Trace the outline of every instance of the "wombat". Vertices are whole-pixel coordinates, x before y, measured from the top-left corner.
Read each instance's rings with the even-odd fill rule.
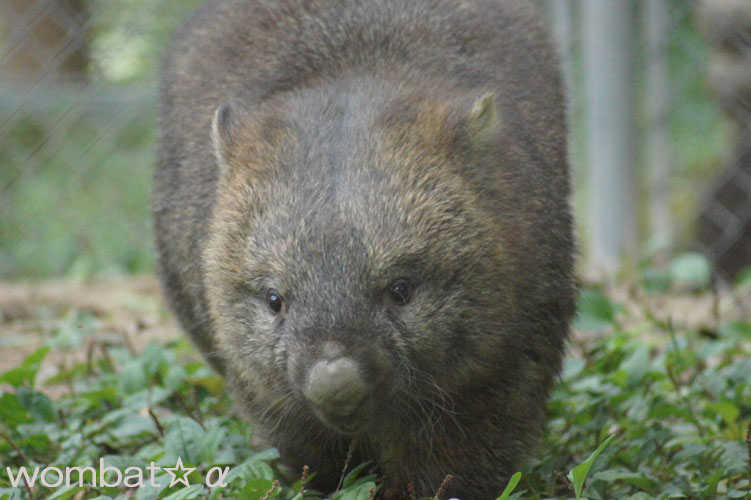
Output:
[[[164,62],[160,99],[160,138],[154,209],[160,271],[168,301],[199,348],[224,378],[241,413],[254,423],[254,431],[280,450],[283,462],[300,472],[305,464],[317,473],[312,486],[325,492],[336,489],[349,450],[353,464],[371,459],[382,473],[381,498],[433,495],[449,473],[454,477],[441,494],[469,500],[494,498],[531,450],[544,424],[547,398],[559,369],[574,303],[572,220],[568,203],[567,126],[558,63],[546,34],[525,2],[504,0],[218,0],[204,3],[177,34]]]

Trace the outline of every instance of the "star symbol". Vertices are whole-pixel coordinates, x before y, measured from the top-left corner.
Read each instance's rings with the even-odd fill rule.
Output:
[[[163,469],[168,472],[172,477],[169,487],[171,488],[178,483],[183,483],[186,487],[190,486],[188,480],[186,476],[192,472],[196,470],[196,468],[191,468],[183,466],[181,457],[179,457],[175,467],[168,468],[166,467]],[[180,477],[179,479],[175,471],[179,472]]]

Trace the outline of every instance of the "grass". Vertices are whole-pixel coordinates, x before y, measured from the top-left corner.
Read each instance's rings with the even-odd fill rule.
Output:
[[[581,291],[576,327],[562,375],[549,404],[550,416],[543,444],[501,498],[688,499],[747,498],[751,497],[751,442],[751,324],[745,311],[726,307],[751,298],[751,280],[738,284],[732,295],[717,297],[705,288],[700,265],[685,266],[686,256],[665,270],[660,280],[654,278],[662,271],[650,270],[637,285],[613,288],[591,285]],[[44,344],[0,374],[0,499],[184,499],[194,498],[301,499],[307,475],[300,471],[298,481],[288,482],[279,470],[275,449],[255,450],[248,445],[253,430],[232,415],[222,380],[211,373],[185,339],[161,340],[142,347],[113,334],[112,316],[123,316],[104,306],[56,307],[30,306],[24,317],[9,320],[0,339],[21,328],[46,332]],[[82,485],[56,487],[10,485],[21,467],[92,466],[97,470],[97,487],[87,474]],[[154,485],[138,489],[101,485],[99,465],[147,475],[149,465],[172,468],[179,456],[192,471],[187,475],[190,485],[169,485],[171,476],[163,470],[155,474]],[[330,498],[338,500],[369,499],[380,483],[368,465],[350,464],[341,489]],[[151,292],[135,296],[152,313],[159,298]],[[683,310],[703,308],[707,313],[688,323]],[[227,470],[226,487],[214,486],[219,471]],[[112,470],[104,476],[111,484],[117,481]],[[313,491],[305,491],[305,498],[318,498]]]

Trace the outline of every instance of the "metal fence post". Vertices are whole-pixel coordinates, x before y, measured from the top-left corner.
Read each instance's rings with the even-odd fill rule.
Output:
[[[636,33],[635,4],[632,0],[585,0],[581,2],[587,146],[586,158],[589,171],[588,246],[589,260],[594,271],[614,271],[624,258],[637,250],[637,206],[635,158],[636,139],[635,122],[636,103],[632,68]]]
[[[671,165],[668,118],[669,85],[667,69],[667,31],[669,23],[668,9],[665,0],[650,0],[645,3],[644,16],[647,51],[647,77],[646,86],[649,121],[647,125],[646,134],[649,205],[650,237],[663,248],[671,248],[673,235],[671,213],[669,180]]]

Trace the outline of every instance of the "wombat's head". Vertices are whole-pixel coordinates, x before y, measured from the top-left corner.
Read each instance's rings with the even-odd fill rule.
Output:
[[[218,107],[213,124],[213,140],[221,173],[209,244],[206,249],[205,283],[228,378],[261,408],[306,407],[325,423],[343,433],[354,433],[389,423],[392,416],[425,420],[427,413],[447,406],[446,396],[459,387],[497,375],[499,362],[512,370],[520,353],[499,357],[507,342],[503,327],[517,321],[515,258],[519,236],[509,237],[523,222],[511,214],[502,229],[486,213],[504,204],[490,206],[478,192],[503,189],[503,182],[483,187],[482,175],[473,173],[488,163],[501,127],[493,95],[478,93],[458,102],[407,94],[395,99],[381,89],[344,89],[319,92],[289,93],[266,102],[250,114],[238,103]],[[514,194],[510,192],[506,204],[513,205]],[[509,190],[513,191],[513,175],[509,173]]]

